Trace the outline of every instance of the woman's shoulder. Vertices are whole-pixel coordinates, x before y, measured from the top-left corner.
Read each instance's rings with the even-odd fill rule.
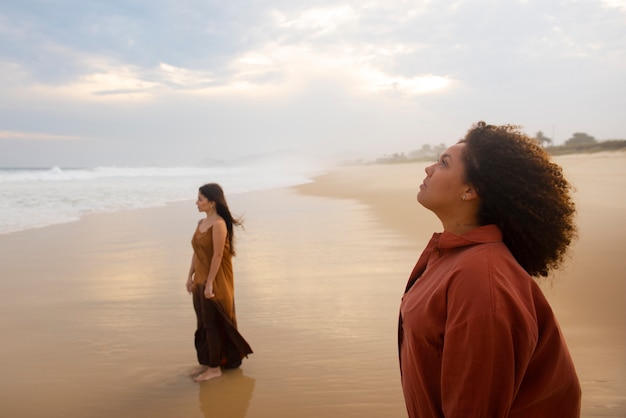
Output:
[[[214,233],[226,233],[227,231],[227,226],[225,220],[221,217],[219,216],[214,219],[213,219],[211,223],[210,228],[212,228]]]
[[[222,217],[218,215],[213,219],[202,218],[198,220],[197,224],[199,225],[203,223],[207,223],[209,228],[217,225],[221,225],[226,226],[226,222],[225,221]]]
[[[451,288],[462,293],[479,293],[492,294],[494,286],[500,286],[509,282],[526,282],[532,280],[528,274],[517,262],[504,243],[500,242],[485,243],[466,248],[458,253],[453,264],[449,284]]]
[[[458,261],[455,271],[455,277],[450,281],[448,289],[449,296],[455,295],[463,300],[469,297],[475,302],[489,304],[496,308],[502,299],[511,300],[524,300],[530,303],[533,299],[531,289],[533,281],[532,277],[521,267],[503,243],[485,243],[468,250]]]
[[[502,242],[487,242],[455,248],[450,251],[445,251],[442,256],[446,258],[447,263],[456,273],[469,274],[473,274],[485,272],[490,270],[494,263],[498,263],[505,259],[512,258],[511,253]]]

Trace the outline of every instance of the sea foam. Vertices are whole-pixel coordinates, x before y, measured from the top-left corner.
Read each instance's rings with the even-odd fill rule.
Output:
[[[321,172],[319,168],[297,162],[266,161],[236,165],[209,167],[119,167],[20,169],[0,169],[0,234],[74,221],[87,214],[110,212],[131,209],[162,206],[168,203],[187,200],[195,201],[198,187],[205,183],[216,182],[222,185],[227,195],[279,187],[285,187],[308,182],[311,177]]]

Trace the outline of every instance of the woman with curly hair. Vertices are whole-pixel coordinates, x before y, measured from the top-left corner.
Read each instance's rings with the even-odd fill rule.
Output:
[[[434,234],[411,273],[400,307],[399,332],[399,354],[404,396],[409,417],[534,417],[580,417],[581,390],[575,368],[555,317],[533,276],[546,276],[562,262],[568,246],[576,236],[574,221],[575,207],[570,194],[571,187],[564,177],[561,168],[551,161],[543,149],[514,126],[494,126],[479,122],[456,144],[447,149],[436,163],[426,168],[426,176],[417,195],[418,202],[438,216],[444,232]]]

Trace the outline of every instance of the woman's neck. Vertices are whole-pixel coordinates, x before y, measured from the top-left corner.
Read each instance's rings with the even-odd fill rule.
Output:
[[[206,211],[205,212],[206,217],[204,218],[208,221],[211,221],[216,219],[219,216],[214,208],[213,208]]]
[[[481,226],[480,224],[476,223],[468,223],[456,222],[451,224],[443,224],[444,230],[453,233],[457,235],[462,235],[472,230]]]

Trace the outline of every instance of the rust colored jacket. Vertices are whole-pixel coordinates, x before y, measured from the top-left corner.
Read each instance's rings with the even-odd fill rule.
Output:
[[[403,390],[409,417],[486,418],[509,417],[567,418],[580,416],[581,389],[572,360],[552,310],[537,284],[516,261],[502,240],[501,232],[496,225],[487,225],[460,236],[447,232],[434,234],[412,272],[400,306],[399,350]]]

